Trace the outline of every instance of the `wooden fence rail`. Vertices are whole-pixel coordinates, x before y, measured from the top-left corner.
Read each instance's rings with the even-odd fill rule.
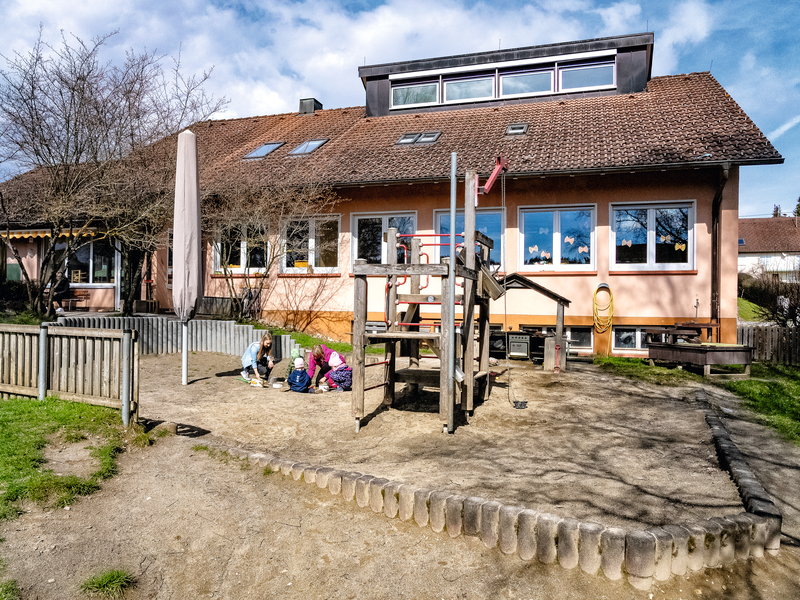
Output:
[[[19,396],[42,398],[46,395],[55,395],[66,400],[123,409],[123,421],[127,424],[130,416],[138,418],[139,396],[139,341],[135,330],[105,330],[60,327],[55,324],[45,324],[41,326],[0,325],[0,392],[4,398]],[[40,353],[42,343],[45,351]],[[127,390],[123,382],[128,382]]]
[[[753,359],[759,361],[787,365],[800,366],[800,331],[795,327],[763,326],[738,326],[737,343],[753,347]]]

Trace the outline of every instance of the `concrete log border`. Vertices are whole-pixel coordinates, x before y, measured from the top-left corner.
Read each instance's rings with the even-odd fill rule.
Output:
[[[548,514],[479,497],[464,497],[447,491],[424,488],[367,475],[289,460],[239,447],[218,447],[221,451],[269,469],[271,474],[280,474],[285,480],[306,481],[361,508],[429,528],[438,533],[445,531],[450,537],[471,536],[479,538],[485,546],[509,554],[517,554],[522,561],[537,560],[545,564],[556,563],[567,569],[578,567],[587,574],[604,576],[613,580],[624,578],[635,588],[647,591],[654,581],[663,581],[674,575],[681,576],[707,568],[716,568],[736,561],[776,554],[780,546],[782,515],[747,464],[744,456],[732,441],[723,422],[709,404],[704,390],[699,389],[694,399],[701,405],[712,433],[721,466],[729,471],[739,490],[746,512],[696,522],[669,524],[643,530],[629,530]]]

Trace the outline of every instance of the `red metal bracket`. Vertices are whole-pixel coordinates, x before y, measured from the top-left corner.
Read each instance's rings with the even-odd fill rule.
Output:
[[[501,171],[507,171],[508,164],[506,159],[501,156],[496,158],[496,165],[493,171],[484,186],[478,186],[478,194],[488,194]]]

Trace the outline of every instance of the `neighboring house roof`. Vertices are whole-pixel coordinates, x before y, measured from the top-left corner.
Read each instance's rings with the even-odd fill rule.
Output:
[[[652,78],[646,92],[569,100],[555,98],[546,102],[366,118],[364,107],[321,110],[305,115],[297,113],[203,122],[190,128],[198,135],[202,182],[207,183],[238,168],[249,172],[266,184],[290,181],[299,175],[336,186],[448,179],[450,170],[450,152],[458,152],[458,170],[475,169],[484,175],[490,173],[499,154],[507,157],[511,175],[529,175],[625,171],[635,169],[694,167],[728,162],[741,165],[783,163],[783,158],[744,112],[708,72]],[[433,144],[396,145],[404,133],[438,131],[442,134]],[[329,137],[329,141],[309,155],[291,156],[289,152],[304,141]],[[244,156],[268,142],[286,142],[262,159],[243,161]],[[505,135],[507,126],[514,123],[528,123],[526,135]]]
[[[739,218],[739,254],[764,254],[784,252],[800,252],[800,222],[794,217],[774,217],[770,218]]]

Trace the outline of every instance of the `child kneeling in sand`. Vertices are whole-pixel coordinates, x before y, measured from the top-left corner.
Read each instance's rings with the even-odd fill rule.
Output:
[[[291,391],[301,393],[316,393],[316,389],[311,384],[311,379],[305,369],[305,364],[303,358],[297,357],[294,361],[294,369],[288,378],[288,383]]]
[[[344,362],[344,358],[337,352],[333,352],[330,357],[328,363],[331,369],[323,375],[327,380],[332,391],[349,391],[352,386],[352,369]]]

